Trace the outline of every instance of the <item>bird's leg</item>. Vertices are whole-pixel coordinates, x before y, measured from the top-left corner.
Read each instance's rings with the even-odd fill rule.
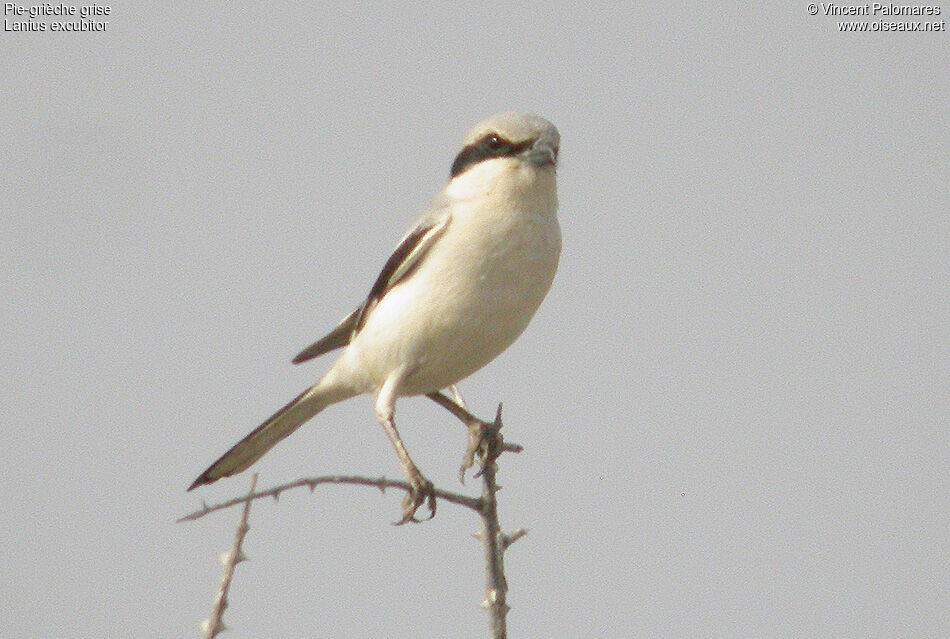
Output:
[[[427,519],[431,519],[436,514],[436,502],[433,484],[424,477],[410,457],[407,450],[400,437],[395,425],[394,420],[390,418],[380,420],[385,432],[392,442],[404,471],[407,476],[411,489],[403,503],[403,517],[396,525],[401,525],[408,522],[418,523],[420,520],[415,517],[416,510],[425,503],[431,512]]]
[[[465,424],[468,430],[468,442],[459,473],[460,482],[464,484],[465,473],[474,466],[476,456],[485,461],[488,449],[489,429],[492,425],[481,420],[470,413],[465,407],[464,401],[454,384],[451,389],[456,398],[455,401],[438,391],[426,395],[428,397],[449,411]]]
[[[415,514],[419,507],[426,504],[430,511],[429,519],[435,516],[436,510],[436,502],[433,483],[425,478],[412,460],[396,428],[394,420],[395,406],[395,388],[399,380],[395,378],[390,378],[379,391],[376,402],[376,410],[378,419],[394,448],[409,482],[411,489],[403,502],[403,518],[395,525],[401,525],[409,522],[418,523]]]
[[[467,409],[466,403],[457,386],[454,384],[449,387],[451,391],[456,404],[462,408]]]
[[[484,449],[485,423],[467,411],[467,405],[457,386],[453,384],[449,388],[454,400],[454,406],[442,401],[448,399],[443,395],[438,398],[432,398],[451,411],[465,424],[468,430],[468,442],[459,474],[460,482],[464,484],[465,472],[474,465],[476,454]]]

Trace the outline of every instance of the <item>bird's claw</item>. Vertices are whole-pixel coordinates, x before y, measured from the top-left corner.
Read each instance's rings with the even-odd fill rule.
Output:
[[[488,445],[488,429],[490,425],[480,420],[476,420],[468,423],[468,441],[459,472],[460,483],[465,484],[465,476],[468,470],[474,467],[476,458],[483,460],[487,451]],[[473,475],[477,478],[481,474],[480,470]]]
[[[478,479],[484,472],[485,464],[495,459],[504,447],[504,441],[500,432],[502,424],[501,415],[503,405],[499,404],[494,422],[489,423],[476,418],[467,422],[468,432],[468,442],[459,473],[460,482],[464,485],[465,473],[475,465],[476,458],[482,467],[473,476]]]
[[[433,518],[436,513],[436,498],[433,484],[417,471],[411,475],[409,480],[410,490],[403,501],[403,515],[401,520],[393,525],[402,525],[406,523],[419,523]],[[429,516],[422,520],[415,517],[417,511],[424,503],[430,511]]]

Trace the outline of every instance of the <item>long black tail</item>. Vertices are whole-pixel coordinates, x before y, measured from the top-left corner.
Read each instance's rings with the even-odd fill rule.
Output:
[[[331,403],[324,394],[318,391],[319,384],[306,390],[282,408],[231,448],[198,477],[187,490],[190,491],[201,485],[213,483],[219,479],[239,473],[247,469],[279,442],[288,436]]]

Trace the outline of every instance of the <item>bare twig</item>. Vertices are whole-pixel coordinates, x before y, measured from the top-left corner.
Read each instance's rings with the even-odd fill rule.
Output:
[[[508,587],[504,572],[504,552],[512,542],[526,533],[522,529],[509,537],[503,534],[498,520],[496,494],[499,488],[496,481],[497,467],[496,460],[505,449],[503,438],[500,431],[502,425],[501,412],[503,408],[499,405],[494,422],[490,424],[483,423],[484,432],[483,436],[486,446],[482,469],[480,473],[482,479],[481,514],[484,528],[480,536],[485,547],[486,569],[486,598],[482,605],[490,614],[490,628],[493,639],[507,639],[506,616],[509,608],[506,602]]]
[[[230,552],[222,553],[221,560],[224,570],[219,589],[213,604],[211,616],[202,623],[203,639],[212,639],[227,628],[223,622],[223,615],[228,605],[228,594],[236,565],[247,559],[242,550],[243,541],[249,529],[248,521],[251,503],[258,477],[256,472],[252,478],[249,494],[244,498],[245,505]]]
[[[506,601],[508,588],[504,572],[504,554],[508,547],[528,532],[523,528],[509,534],[502,533],[498,518],[496,494],[499,489],[496,479],[498,469],[496,461],[502,452],[521,452],[522,446],[506,443],[501,433],[502,423],[500,404],[493,423],[481,421],[447,396],[434,392],[428,396],[451,412],[469,427],[471,436],[479,443],[477,451],[482,460],[482,469],[475,475],[482,479],[482,495],[477,498],[439,489],[433,490],[436,498],[465,507],[478,513],[483,522],[483,529],[478,536],[485,547],[486,571],[486,598],[482,605],[489,613],[491,636],[495,639],[507,639],[506,616],[509,609]],[[255,475],[249,495],[210,506],[205,505],[199,510],[180,518],[178,522],[195,520],[216,511],[225,509],[244,503],[245,509],[233,550],[226,556],[226,571],[212,617],[205,624],[206,639],[211,639],[225,627],[220,619],[227,604],[227,593],[234,567],[243,557],[239,547],[248,529],[246,520],[252,500],[270,497],[277,499],[283,491],[306,486],[313,492],[320,484],[344,484],[375,487],[384,492],[388,488],[396,488],[409,493],[412,489],[407,481],[351,475],[328,475],[301,479],[259,492],[254,492],[257,476]]]
[[[389,480],[384,477],[374,478],[352,475],[328,475],[301,479],[243,497],[233,499],[210,506],[204,505],[201,510],[196,511],[180,518],[178,522],[190,521],[198,519],[216,511],[229,508],[247,501],[270,497],[278,499],[281,493],[288,490],[305,486],[310,488],[311,492],[320,484],[341,484],[358,485],[375,487],[384,492],[388,488],[394,488],[409,492],[411,488],[407,481],[399,480]],[[435,489],[435,497],[477,511],[481,508],[480,499],[440,489]]]

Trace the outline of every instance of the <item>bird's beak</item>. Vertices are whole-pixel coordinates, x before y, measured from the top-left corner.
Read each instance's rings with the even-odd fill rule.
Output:
[[[524,161],[533,165],[539,168],[546,166],[556,166],[558,153],[558,148],[551,140],[544,138],[539,138],[529,148],[522,152],[521,157]]]

